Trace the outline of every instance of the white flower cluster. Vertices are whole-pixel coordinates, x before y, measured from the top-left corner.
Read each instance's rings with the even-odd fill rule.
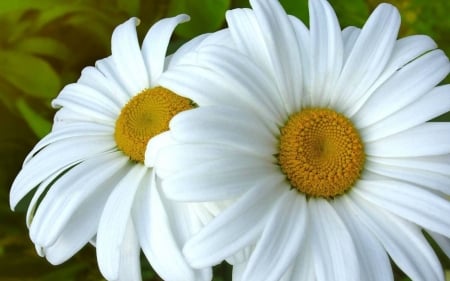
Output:
[[[413,280],[444,280],[442,266],[426,237],[435,241],[446,255],[450,255],[450,123],[428,121],[450,111],[450,85],[438,85],[450,71],[449,60],[430,37],[418,35],[397,39],[401,16],[391,4],[381,4],[375,9],[362,28],[348,27],[342,29],[330,4],[324,0],[309,0],[310,26],[287,14],[277,0],[251,0],[251,8],[229,10],[226,14],[227,28],[191,39],[170,56],[165,53],[176,25],[189,19],[186,15],[163,19],[152,25],[140,47],[136,32],[137,19],[133,18],[117,27],[112,36],[112,55],[83,70],[78,81],[65,87],[52,103],[57,110],[52,130],[28,155],[10,193],[10,203],[13,209],[28,193],[35,190],[27,212],[27,225],[37,252],[53,264],[63,263],[88,243],[95,245],[100,271],[107,280],[141,280],[140,251],[162,279],[172,281],[204,281],[213,279],[211,267],[225,261],[233,266],[233,281],[317,280],[321,281],[394,280],[391,261]]]

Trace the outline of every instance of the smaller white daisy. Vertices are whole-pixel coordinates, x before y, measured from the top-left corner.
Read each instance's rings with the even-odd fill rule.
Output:
[[[250,0],[253,9],[238,9],[227,12],[227,22],[236,48],[206,46],[196,52],[196,64],[181,64],[168,71],[159,83],[196,101],[201,107],[177,115],[170,123],[170,131],[150,140],[149,149],[163,139],[172,139],[173,144],[161,150],[156,165],[157,174],[162,178],[162,187],[169,198],[185,202],[209,202],[219,200],[236,200],[186,243],[183,252],[194,267],[214,265],[226,259],[234,264],[234,280],[317,280],[324,281],[393,280],[391,260],[413,280],[444,280],[443,270],[433,250],[423,235],[425,230],[449,253],[450,233],[450,122],[426,122],[450,110],[450,85],[437,86],[450,72],[450,61],[429,37],[419,35],[397,39],[400,22],[399,12],[391,5],[385,3],[377,7],[362,28],[350,27],[342,30],[331,6],[325,0],[310,0],[310,29],[296,18],[287,15],[276,0]],[[183,79],[187,74],[199,76],[197,80]]]
[[[67,260],[89,242],[95,244],[99,267],[103,276],[109,280],[141,280],[140,255],[141,249],[156,272],[165,280],[211,280],[211,269],[194,270],[186,263],[180,249],[186,239],[209,218],[198,218],[197,213],[202,213],[202,209],[192,205],[169,202],[160,191],[152,166],[147,167],[143,164],[148,140],[167,130],[169,121],[178,113],[193,108],[193,102],[159,85],[158,81],[166,69],[183,60],[184,54],[209,41],[217,43],[229,41],[227,32],[219,32],[212,36],[204,35],[194,39],[183,46],[172,56],[166,58],[166,50],[174,28],[180,23],[188,20],[188,16],[180,15],[176,17],[163,19],[153,25],[147,34],[140,49],[136,31],[138,19],[132,18],[116,28],[112,36],[112,55],[96,62],[96,66],[84,68],[78,82],[65,87],[52,104],[59,109],[56,114],[52,131],[35,146],[26,159],[22,169],[14,181],[10,195],[10,205],[14,208],[27,194],[36,189],[28,208],[27,219],[31,239],[34,243],[39,254],[46,257],[52,264],[59,264]]]

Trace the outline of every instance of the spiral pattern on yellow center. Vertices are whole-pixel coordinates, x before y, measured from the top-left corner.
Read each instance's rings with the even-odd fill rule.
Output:
[[[133,160],[139,162],[143,163],[147,144],[151,138],[169,129],[169,121],[178,113],[185,110],[191,109],[193,106],[189,99],[182,97],[163,87],[154,87],[156,88],[147,89],[132,98],[123,108],[117,120],[116,120],[114,137],[118,148]]]
[[[363,145],[358,132],[354,127],[350,120],[341,114],[327,108],[312,108],[303,110],[291,116],[285,125],[281,129],[278,160],[282,170],[287,177],[291,185],[301,192],[310,197],[320,197],[329,199],[342,194],[349,190],[359,178],[364,166],[365,156]]]

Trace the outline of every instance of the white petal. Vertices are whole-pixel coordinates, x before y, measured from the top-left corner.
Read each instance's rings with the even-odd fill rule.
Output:
[[[70,258],[89,242],[90,239],[95,236],[101,212],[103,208],[103,202],[98,202],[91,200],[90,204],[85,204],[78,206],[80,207],[74,215],[70,218],[70,222],[66,224],[61,233],[59,233],[57,240],[50,246],[44,249],[47,260],[54,265],[61,264]],[[48,230],[53,231],[53,229],[46,229]]]
[[[252,162],[258,166],[271,166],[274,162],[274,158],[261,155],[261,157],[243,152],[232,147],[218,144],[212,144],[194,143],[192,144],[174,144],[160,149],[156,163],[156,169],[158,176],[164,179],[173,174],[176,173],[182,172],[193,167],[217,160],[226,161],[224,158],[236,163],[242,159],[243,160],[249,162],[251,158],[256,158]],[[154,143],[152,140],[149,144],[149,149],[156,150],[159,146],[163,146],[163,138],[158,139]]]
[[[444,86],[436,87],[427,94],[386,118],[368,127],[361,130],[361,137],[366,141],[371,141],[391,135],[413,127],[450,111],[450,85],[446,85]]]
[[[189,16],[183,14],[174,17],[162,19],[154,24],[150,29],[144,39],[142,46],[142,55],[148,70],[149,78],[152,83],[151,86],[155,86],[154,83],[161,74],[163,72],[167,48],[174,29],[178,24],[189,20]]]
[[[281,174],[280,170],[273,164],[267,162],[255,157],[233,153],[223,158],[210,161],[190,167],[186,167],[184,170],[174,174],[162,181],[163,188],[168,197],[174,200],[187,201],[210,201],[231,199],[241,194],[250,188],[274,174]],[[171,160],[177,162],[177,156]]]
[[[116,107],[120,109],[127,103],[128,99],[128,95],[122,95],[120,90],[117,89],[111,81],[109,81],[107,77],[98,69],[94,67],[89,66],[84,68],[81,73],[81,75],[77,83],[78,84],[86,86],[96,90],[97,92],[101,93],[113,103],[114,103]]]
[[[253,10],[246,8],[242,9],[234,9],[226,12],[226,20],[232,37],[237,49],[242,53],[250,57],[252,61],[256,62],[258,66],[264,69],[271,69],[270,64],[270,57],[268,47],[265,42],[264,31],[260,28]]]
[[[28,228],[30,228],[32,220],[33,220],[36,210],[41,201],[43,197],[42,196],[48,189],[51,185],[51,184],[59,175],[59,173],[54,173],[54,174],[50,176],[44,181],[40,184],[33,195],[28,207],[26,217],[26,224]],[[67,170],[70,167],[66,167]]]
[[[448,257],[450,257],[450,240],[448,236],[447,236],[448,234],[444,236],[437,233],[431,232],[433,231],[428,231],[429,234],[438,245],[441,249],[447,256]]]
[[[278,1],[251,1],[250,2],[256,17],[260,29],[263,35],[265,45],[267,48],[270,61],[266,70],[270,71],[274,77],[278,89],[287,111],[290,114],[297,112],[301,104],[296,104],[294,96],[302,92],[303,85],[302,76],[302,63],[298,45],[294,29],[289,18],[281,5]],[[261,49],[261,46],[256,47]]]
[[[333,9],[327,1],[315,0],[309,2],[310,25],[311,39],[311,59],[314,63],[310,65],[311,69],[305,69],[305,71],[310,71],[311,87],[309,90],[312,100],[312,105],[319,107],[324,107],[329,105],[330,99],[330,94],[333,93],[343,65],[343,53],[344,49],[341,30],[335,13]],[[296,72],[291,74],[298,75]]]
[[[375,281],[388,281],[394,279],[392,270],[389,258],[385,250],[382,245],[372,233],[363,225],[353,218],[352,210],[347,207],[347,200],[335,200],[333,205],[341,218],[344,222],[354,242],[359,262],[361,267],[360,276],[360,280]]]
[[[193,63],[196,59],[192,60],[194,61],[189,60],[196,57],[192,53],[196,51],[202,44],[205,41],[211,36],[213,36],[216,34],[222,34],[221,30],[211,34],[202,34],[197,36],[181,45],[172,55],[168,55],[165,60],[166,70],[169,70],[174,67],[178,65]],[[143,53],[145,53],[145,49],[143,49]],[[164,76],[164,72],[160,74]],[[152,81],[153,84],[156,81]]]
[[[10,193],[10,205],[13,209],[21,199],[29,192],[47,178],[54,175],[55,172],[62,173],[67,167],[72,166],[88,158],[112,149],[115,145],[110,138],[96,137],[75,137],[52,143],[41,150],[35,156],[27,161],[25,165],[19,173],[13,183]]]
[[[164,205],[160,194],[155,182],[152,179],[152,184],[138,191],[135,204],[133,208],[133,215],[140,243],[144,253],[149,261],[151,265],[161,278],[165,280],[200,280],[192,268],[188,265],[183,256],[181,250],[183,240],[177,239],[184,234],[178,234],[186,230],[182,228],[178,228],[172,229],[167,212],[169,208],[173,208],[170,204]]]
[[[442,174],[443,175],[448,175],[450,170],[450,154],[443,155],[424,157],[406,157],[408,158],[400,157],[396,158],[374,157],[371,156],[366,159],[372,162],[382,164],[393,167],[402,168],[410,168],[415,170],[419,170]]]
[[[312,232],[311,242],[314,262],[314,267],[317,279],[319,281],[359,280],[359,276],[360,265],[359,265],[355,248],[352,238],[346,227],[332,206],[325,199],[311,199],[308,201],[309,215],[309,221],[311,222]]]
[[[53,143],[65,140],[69,140],[73,138],[91,137],[100,136],[98,137],[112,138],[113,132],[113,128],[107,125],[88,122],[75,122],[70,124],[66,124],[58,129],[53,131],[38,142],[27,156],[25,159],[24,164],[25,164],[30,160],[41,150],[47,146]]]
[[[432,89],[435,86],[446,76],[450,69],[450,63],[444,53],[440,50],[435,50],[424,55],[413,61],[397,71],[394,75],[376,90],[356,114],[352,117],[357,127],[361,128],[366,127],[394,113],[415,101]]]
[[[274,83],[274,81],[267,73],[262,71],[256,64],[245,56],[241,56],[235,50],[221,46],[212,46],[203,47],[199,53],[198,58],[198,63],[216,72],[218,76],[215,80],[222,81],[222,85],[229,89],[232,84],[233,90],[229,95],[236,97],[231,105],[235,105],[242,102],[248,107],[253,109],[258,114],[263,113],[274,122],[283,122],[288,117],[281,99],[283,94]]]
[[[296,99],[296,95],[301,93],[301,73],[300,54],[298,51],[297,40],[294,29],[290,21],[292,21],[286,14],[279,3],[269,1],[264,3],[256,2],[251,2],[255,10],[247,9],[235,9],[227,12],[226,17],[230,32],[237,49],[248,57],[264,73],[271,75],[269,79],[258,79],[252,81],[270,81],[277,90],[278,95],[275,96],[283,103],[282,110],[291,113],[298,110],[300,100]],[[293,78],[295,74],[298,74],[296,82]],[[246,70],[246,74],[252,74]],[[286,61],[291,58],[293,61]]]
[[[373,156],[390,157],[404,157],[427,156],[446,154],[450,154],[450,123],[444,122],[429,122],[394,135],[372,142],[366,143],[366,154]]]
[[[304,196],[298,194],[297,190],[292,190],[289,192],[285,192],[274,207],[266,223],[266,226],[248,262],[247,267],[243,276],[243,280],[279,280],[301,251],[308,223],[307,221],[308,215],[307,204]]]
[[[114,63],[114,68],[118,75],[120,80],[119,80],[130,95],[132,96],[139,93],[150,86],[150,83],[146,67],[144,63],[137,36],[136,27],[139,23],[138,18],[132,18],[124,23],[116,27],[112,35],[111,43],[112,53],[112,59]]]
[[[163,86],[181,95],[189,98],[201,106],[212,105],[240,106],[253,111],[264,120],[268,119],[271,123],[280,125],[284,123],[287,116],[278,94],[278,90],[272,79],[247,57],[242,55],[238,52],[222,46],[204,46],[201,50],[192,64],[173,67],[164,73],[159,82]],[[196,75],[197,79],[191,79],[192,75]]]
[[[301,91],[293,93],[292,94],[297,110],[300,110],[300,107],[312,107],[314,106],[311,100],[312,93],[308,93],[307,89],[311,89],[313,87],[311,85],[312,81],[311,77],[312,73],[308,70],[311,69],[312,61],[312,50],[311,35],[309,30],[302,21],[295,17],[288,15],[295,33],[295,37],[297,41],[298,51],[300,55],[302,66],[302,70],[304,89]],[[300,74],[293,74],[292,75],[296,76]]]
[[[257,155],[271,156],[277,152],[277,141],[275,136],[264,126],[259,119],[250,112],[246,112],[237,108],[221,107],[202,107],[192,110],[182,112],[175,116],[170,123],[170,127],[173,137],[178,141],[186,143],[212,143],[230,146],[240,150]]]
[[[299,254],[294,264],[292,265],[291,272],[287,272],[283,279],[287,281],[296,281],[300,280],[305,281],[316,281],[314,265],[313,255],[310,243],[312,234],[314,235],[309,227],[306,231],[308,236],[306,237],[305,246]]]
[[[344,44],[344,60],[346,61],[351,53],[352,50],[355,44],[356,43],[361,31],[361,29],[353,26],[349,26],[349,27],[344,28],[342,32],[342,36]]]
[[[244,279],[242,279],[243,274],[247,266],[247,262],[245,261],[243,261],[243,262],[235,264],[233,264],[232,271],[232,280],[235,281],[244,281]]]
[[[156,136],[152,137],[147,145],[145,155],[145,165],[148,167],[154,167],[160,151],[165,147],[169,147],[175,144],[175,142],[172,137],[170,131],[166,131]]]
[[[352,117],[361,107],[365,102],[367,98],[400,69],[414,60],[437,47],[435,42],[427,36],[421,35],[414,35],[399,39],[396,43],[390,59],[382,73],[380,75],[367,91],[365,98],[360,100],[356,103],[346,112],[346,116]]]
[[[130,164],[131,168],[129,172],[120,180],[109,197],[104,208],[100,221],[97,236],[97,258],[100,270],[103,275],[107,279],[117,279],[119,275],[122,250],[121,252],[122,245],[126,236],[132,205],[134,201],[136,192],[139,188],[143,188],[150,183],[150,173],[147,168],[141,165]]]
[[[120,246],[120,261],[118,265],[118,276],[117,280],[134,280],[138,281],[142,280],[141,276],[140,255],[140,247],[137,240],[137,236],[134,225],[131,219],[130,219],[127,224],[122,244]]]
[[[114,175],[119,174],[127,161],[121,154],[117,153],[98,157],[86,161],[69,170],[60,178],[54,182],[40,204],[33,219],[30,229],[30,237],[36,243],[44,247],[48,247],[56,241],[61,233],[67,225],[72,223],[72,217],[77,216],[80,209],[84,212],[91,211],[90,218],[98,221],[100,214],[107,197],[110,192],[110,187],[119,177]]]
[[[378,239],[382,244],[392,259],[398,266],[403,271],[413,280],[444,280],[442,270],[439,261],[418,227],[387,212],[382,209],[375,207],[371,203],[354,196],[351,191],[349,195],[342,198],[344,200],[349,200],[345,203],[351,210],[351,216],[358,220],[360,224],[365,225]]]
[[[129,98],[137,94],[128,90],[122,81],[121,73],[118,73],[117,68],[113,60],[112,56],[106,58],[96,61],[95,65],[98,70],[105,76],[112,90],[119,100],[124,104],[128,102]]]
[[[418,169],[414,168],[401,167],[383,164],[374,163],[368,159],[366,160],[365,167],[366,170],[385,177],[384,180],[389,179],[394,179],[410,183],[428,188],[434,190],[442,192],[450,195],[450,175],[446,174],[437,173],[434,171],[424,170],[423,168],[427,166],[426,164]]]
[[[340,104],[338,110],[343,111],[355,104],[359,100],[363,98],[370,86],[374,83],[385,67],[390,57],[395,44],[400,24],[400,16],[398,12],[392,5],[386,4],[381,4],[373,12],[362,29],[360,34],[342,70],[336,91],[335,99],[331,104]]]
[[[450,205],[449,201],[421,188],[408,184],[397,181],[366,181],[360,180],[354,188],[354,195],[361,197],[370,202],[395,214],[421,226],[422,227],[447,236],[450,232],[450,223],[447,218],[450,216]]]
[[[198,233],[189,240],[184,247],[183,252],[191,265],[197,268],[214,265],[219,263],[245,247],[251,245],[255,242],[262,231],[271,210],[270,206],[280,196],[285,185],[280,185],[281,178],[277,177],[273,177],[262,184],[254,187],[241,197],[232,205],[213,220]]]
[[[61,92],[56,99],[52,100],[52,106],[56,108],[61,107],[65,107],[82,115],[85,115],[93,120],[100,120],[109,124],[114,124],[119,114],[121,109],[104,97],[104,95],[86,86],[78,84],[68,84]]]

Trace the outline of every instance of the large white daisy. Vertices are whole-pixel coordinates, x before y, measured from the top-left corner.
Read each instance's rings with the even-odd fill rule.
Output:
[[[149,150],[171,139],[174,144],[161,150],[156,167],[163,189],[169,198],[180,201],[195,202],[231,199],[235,201],[187,243],[183,251],[189,262],[195,267],[214,265],[238,253],[245,257],[239,264],[235,257],[234,278],[238,280],[393,280],[390,258],[413,280],[444,280],[443,271],[438,259],[423,234],[424,229],[449,253],[450,203],[446,198],[450,193],[450,123],[425,122],[450,110],[450,85],[436,86],[450,71],[450,63],[445,55],[429,37],[420,35],[397,39],[400,22],[398,11],[388,3],[378,6],[362,28],[350,27],[341,30],[333,10],[325,0],[310,0],[310,29],[297,19],[286,14],[278,2],[273,0],[253,0],[252,9],[238,9],[227,12],[228,25],[237,49],[208,46],[189,56],[191,63],[180,64],[169,71],[160,81],[162,85],[196,100],[202,107],[177,115],[170,123],[171,130],[151,140]],[[184,77],[189,74],[199,76],[195,81]]]
[[[172,56],[166,59],[166,50],[174,28],[181,22],[188,20],[186,14],[158,21],[148,32],[140,49],[136,31],[137,19],[133,18],[117,27],[112,36],[112,56],[96,62],[96,66],[84,68],[78,82],[65,87],[53,102],[54,107],[59,108],[52,131],[35,146],[26,159],[22,169],[14,181],[10,195],[10,203],[13,209],[31,190],[36,189],[28,209],[27,220],[31,238],[39,254],[55,265],[64,262],[89,242],[95,244],[99,267],[104,277],[110,280],[140,280],[140,253],[141,249],[152,266],[164,280],[211,280],[211,269],[193,270],[186,262],[181,252],[181,246],[191,233],[201,226],[202,219],[197,219],[194,215],[200,208],[169,202],[161,193],[156,181],[153,169],[143,164],[147,140],[168,129],[169,120],[179,112],[192,108],[192,102],[159,85],[158,81],[166,68],[183,60],[184,54],[209,41],[220,42],[225,33],[219,32],[212,37],[206,35],[201,36],[186,44]]]

